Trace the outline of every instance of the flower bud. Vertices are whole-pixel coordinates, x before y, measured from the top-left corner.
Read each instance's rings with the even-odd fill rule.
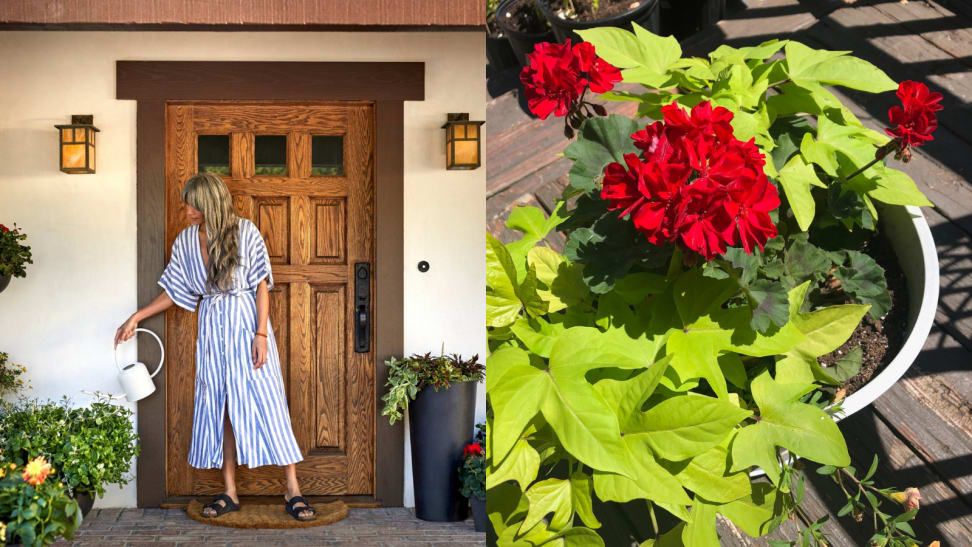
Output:
[[[921,496],[917,488],[913,487],[909,487],[903,492],[895,492],[890,495],[892,499],[902,505],[906,512],[919,508]]]

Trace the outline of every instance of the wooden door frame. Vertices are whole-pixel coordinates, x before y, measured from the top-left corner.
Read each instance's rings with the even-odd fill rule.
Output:
[[[137,100],[136,183],[137,240],[137,301],[143,306],[159,295],[158,280],[165,265],[165,198],[166,168],[165,103],[170,100],[275,100],[279,101],[366,100],[375,103],[375,299],[381,311],[375,314],[375,489],[374,496],[357,496],[348,501],[397,507],[403,504],[404,470],[404,429],[402,421],[392,427],[380,416],[382,387],[387,379],[387,368],[381,365],[388,357],[401,355],[404,345],[403,221],[404,177],[404,101],[424,100],[424,62],[374,62],[116,61],[116,98]],[[166,417],[165,374],[155,377],[159,394],[139,401],[137,418],[141,449],[136,468],[137,506],[154,507],[171,503],[184,503],[190,498],[165,495]],[[159,359],[156,345],[138,344],[138,359],[144,363]],[[165,336],[165,318],[161,313],[140,324]],[[295,87],[294,81],[306,83]]]

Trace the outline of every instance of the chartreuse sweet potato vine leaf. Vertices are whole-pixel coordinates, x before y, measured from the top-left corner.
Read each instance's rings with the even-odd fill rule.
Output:
[[[522,491],[526,491],[530,484],[536,479],[541,461],[539,453],[524,439],[519,439],[510,452],[497,467],[491,468],[486,478],[486,489],[491,489],[495,486],[509,480],[516,481]],[[493,464],[498,463],[494,459]]]
[[[808,383],[815,381],[836,385],[841,383],[819,365],[817,358],[833,351],[842,345],[851,336],[863,317],[869,309],[868,305],[847,304],[823,308],[810,313],[797,314],[793,321],[796,327],[805,335],[806,339],[784,355],[776,364],[776,380],[785,383]]]
[[[630,423],[626,434],[637,433],[643,434],[647,443],[658,456],[675,462],[692,458],[714,447],[724,440],[737,424],[752,414],[727,401],[690,393],[670,398],[659,403],[640,415]]]
[[[506,245],[507,250],[510,254],[518,272],[518,281],[522,282],[524,277],[528,270],[525,266],[526,259],[528,251],[532,249],[562,222],[565,218],[561,215],[562,201],[556,206],[548,218],[541,209],[531,206],[516,207],[512,210],[506,223],[508,228],[522,232],[522,238]]]
[[[554,513],[547,524],[550,529],[561,530],[567,527],[572,521],[575,514],[579,516],[584,524],[590,528],[600,528],[600,523],[593,514],[591,493],[592,481],[591,477],[578,471],[571,474],[570,479],[548,479],[534,484],[524,493],[529,501],[529,512],[520,527],[520,533],[528,531],[549,513]]]
[[[486,302],[487,306],[486,323],[488,327],[503,327],[515,321],[521,309],[525,307],[528,313],[533,316],[544,315],[548,310],[547,302],[543,301],[537,292],[537,283],[536,272],[532,269],[527,272],[522,282],[517,282],[517,271],[513,259],[505,246],[491,235],[487,233],[486,260]]]
[[[847,55],[848,51],[815,50],[795,41],[789,41],[785,46],[787,72],[790,79],[798,84],[802,82],[811,82],[827,85],[837,85],[874,93],[894,90],[899,86],[881,70],[872,64],[862,59]]]
[[[717,507],[717,512],[730,519],[734,525],[752,537],[756,538],[772,532],[782,521],[786,516],[783,505],[784,497],[778,495],[779,491],[768,483],[752,483],[752,490],[751,494]]]
[[[677,40],[673,36],[663,37],[654,34],[634,23],[634,33],[611,27],[596,28],[577,31],[582,39],[593,44],[599,56],[622,70],[623,81],[639,83],[654,88],[663,88],[669,81],[668,70],[671,65],[680,59],[682,52]]]
[[[776,447],[782,447],[810,460],[827,465],[841,467],[851,464],[845,441],[833,419],[817,406],[799,402],[799,398],[815,388],[811,383],[782,383],[774,380],[768,371],[764,371],[751,382],[752,395],[759,409],[758,422],[740,429],[734,438],[731,449],[733,471],[743,470],[753,465],[760,466],[775,483],[779,481],[779,465],[776,460]]]

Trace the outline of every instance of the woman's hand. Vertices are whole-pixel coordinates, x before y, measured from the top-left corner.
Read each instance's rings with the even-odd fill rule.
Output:
[[[252,345],[251,357],[254,364],[254,370],[261,368],[267,362],[267,338],[263,336],[255,336]]]
[[[138,321],[134,313],[117,330],[114,340],[115,348],[120,343],[128,340],[133,336],[138,325]]]

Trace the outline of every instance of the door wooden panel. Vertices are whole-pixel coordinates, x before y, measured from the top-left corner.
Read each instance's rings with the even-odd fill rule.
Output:
[[[353,270],[355,262],[369,262],[374,272],[374,107],[364,103],[294,104],[242,103],[178,103],[166,105],[166,248],[170,248],[177,234],[188,224],[179,197],[184,181],[197,171],[197,135],[204,134],[230,135],[229,173],[221,175],[232,193],[236,212],[257,224],[267,244],[276,285],[271,292],[270,319],[276,337],[295,435],[305,459],[297,467],[304,494],[335,495],[366,495],[374,493],[375,371],[374,354],[353,352]],[[224,491],[219,470],[194,470],[187,462],[191,434],[195,362],[196,316],[174,306],[166,315],[167,495],[215,494]],[[254,136],[262,134],[287,135],[287,175],[255,175]],[[311,176],[312,135],[343,135],[343,175]],[[283,494],[285,484],[282,469],[270,466],[254,469],[240,467],[237,477],[239,492],[244,495]]]

